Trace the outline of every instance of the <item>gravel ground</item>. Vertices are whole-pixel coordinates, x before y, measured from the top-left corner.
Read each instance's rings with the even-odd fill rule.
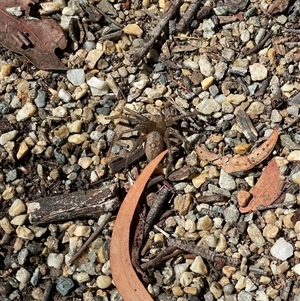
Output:
[[[140,245],[134,260],[146,287],[154,300],[164,301],[175,300],[181,301],[214,300],[235,301],[300,300],[300,213],[299,209],[300,159],[299,107],[300,101],[299,66],[299,1],[178,1],[150,0],[136,1],[110,0],[92,1],[58,0],[52,2],[40,1],[39,18],[54,18],[63,29],[68,41],[68,49],[57,54],[68,67],[68,71],[50,71],[40,70],[19,54],[0,47],[0,202],[0,300],[122,300],[115,287],[110,268],[109,249],[112,231],[119,206],[134,181],[156,153],[168,148],[170,155],[163,161],[141,199],[144,205],[138,220],[144,221],[149,208],[163,195],[164,200]],[[198,145],[216,154],[229,157],[251,154],[270,136],[274,129],[279,129],[279,138],[274,148],[264,156],[265,160],[244,171],[229,174],[212,161],[200,160],[194,148]],[[276,159],[282,182],[281,192],[273,206],[256,208],[253,212],[241,213],[251,197],[250,192],[272,158]],[[168,8],[178,2],[180,6],[173,15],[144,56],[143,52],[167,14]],[[71,259],[100,224],[104,224],[98,236],[76,260]],[[185,12],[194,7],[195,11],[188,26],[182,29],[180,21]],[[102,195],[95,203],[90,190],[95,190]],[[275,190],[271,183],[265,190]]]

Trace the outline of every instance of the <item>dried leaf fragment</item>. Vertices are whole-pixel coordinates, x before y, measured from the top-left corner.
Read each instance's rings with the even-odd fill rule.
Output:
[[[240,207],[240,212],[245,213],[250,211],[254,211],[257,207],[270,205],[278,198],[281,193],[282,181],[280,171],[277,165],[275,157],[273,158],[264,170],[261,176],[255,186],[250,191],[253,197],[247,207]]]
[[[37,19],[29,17],[29,4],[34,4],[34,0],[2,0],[0,3],[0,41],[3,46],[13,51],[21,54],[28,58],[36,67],[46,70],[66,70],[67,68],[54,53],[56,48],[64,49],[67,45],[66,39],[62,30],[55,20],[51,19]],[[14,17],[16,16],[10,13],[12,7],[20,7],[22,12],[23,10],[26,16]]]
[[[153,300],[146,289],[140,281],[134,270],[131,262],[130,231],[133,217],[140,197],[151,175],[159,163],[166,154],[167,150],[160,154],[147,165],[127,194],[120,208],[115,222],[111,241],[110,254],[110,260],[113,279],[118,290],[124,301],[153,301]]]
[[[276,14],[281,13],[286,10],[289,5],[290,0],[276,0],[270,5],[268,9],[268,13],[272,14],[272,15]]]
[[[270,154],[274,147],[277,141],[278,137],[278,129],[276,128],[270,136],[267,141],[266,141],[260,146],[250,154],[246,156],[236,156],[232,158],[225,156],[221,156],[210,152],[200,146],[196,146],[195,150],[199,158],[204,161],[212,164],[220,166],[226,173],[232,173],[246,171],[251,169],[263,161]]]

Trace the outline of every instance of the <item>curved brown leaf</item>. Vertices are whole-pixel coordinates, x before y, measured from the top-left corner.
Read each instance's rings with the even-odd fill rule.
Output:
[[[66,39],[62,30],[55,20],[51,19],[36,19],[28,17],[29,9],[29,5],[36,3],[32,0],[2,0],[0,3],[0,41],[3,46],[13,51],[21,54],[28,58],[36,67],[46,70],[66,70],[67,68],[59,59],[55,54],[55,49],[59,48],[64,49],[67,45]],[[8,8],[20,6],[23,12],[25,12],[26,16],[16,17],[6,11]]]
[[[210,152],[199,146],[195,148],[197,154],[200,159],[210,163],[216,165],[220,166],[225,172],[230,173],[246,171],[251,169],[263,161],[270,154],[274,147],[277,141],[278,137],[278,128],[276,128],[267,140],[260,146],[250,154],[246,156],[238,156],[231,158],[224,156],[222,157]]]
[[[266,206],[270,205],[278,198],[281,193],[282,181],[280,171],[277,165],[275,157],[273,158],[264,170],[256,185],[252,188],[251,193],[253,197],[248,206],[239,208],[240,212],[245,213],[250,211],[254,211],[257,207],[262,206]]]
[[[134,214],[140,197],[151,175],[154,171],[156,167],[166,154],[167,150],[160,154],[147,165],[127,194],[120,208],[114,225],[110,250],[110,261],[113,279],[118,291],[122,297],[124,301],[154,301],[144,286],[140,281],[131,263],[130,238],[130,230]]]

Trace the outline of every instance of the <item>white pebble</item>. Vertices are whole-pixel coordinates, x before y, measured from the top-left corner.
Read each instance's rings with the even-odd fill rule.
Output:
[[[84,69],[72,69],[67,71],[67,77],[70,82],[75,86],[79,86],[85,83],[85,76]]]
[[[276,241],[270,250],[271,253],[274,257],[283,261],[293,255],[294,249],[293,245],[289,243],[283,238],[281,237]]]

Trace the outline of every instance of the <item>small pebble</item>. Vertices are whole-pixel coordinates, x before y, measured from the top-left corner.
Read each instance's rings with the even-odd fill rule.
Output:
[[[85,76],[84,69],[72,69],[67,71],[67,77],[70,82],[75,86],[79,86],[85,83]]]
[[[270,251],[273,257],[274,256],[276,258],[284,261],[285,260],[291,256],[293,255],[294,248],[293,245],[288,242],[282,237],[280,237],[274,244],[271,248]]]
[[[67,277],[60,276],[57,283],[56,288],[59,293],[63,296],[65,296],[69,293],[70,289],[72,289],[75,284],[74,283],[70,278],[65,278]]]
[[[207,275],[208,271],[208,270],[201,256],[196,256],[196,257],[193,262],[191,266],[190,265],[190,270],[201,275]]]
[[[261,247],[265,245],[265,240],[260,230],[257,226],[256,224],[250,224],[247,229],[247,233],[248,233],[250,238],[254,244]]]
[[[112,282],[112,278],[109,276],[105,275],[102,275],[98,276],[96,281],[97,285],[100,289],[104,289],[108,288],[111,284]]]

